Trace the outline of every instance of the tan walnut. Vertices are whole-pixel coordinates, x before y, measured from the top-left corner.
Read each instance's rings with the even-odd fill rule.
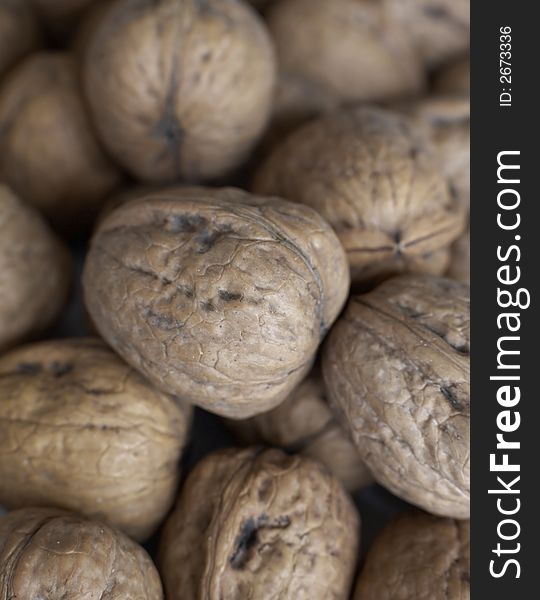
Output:
[[[130,201],[107,216],[95,233],[82,275],[87,308],[102,337],[128,362],[164,390],[217,414],[234,418],[245,418],[269,410],[281,402],[309,371],[321,340],[339,313],[348,293],[349,280],[345,254],[331,228],[313,209],[276,198],[257,197],[237,189],[180,188],[158,192]]]
[[[100,22],[87,47],[84,78],[87,97],[102,140],[115,158],[140,180],[156,183],[185,179],[195,181],[218,177],[239,165],[246,157],[265,128],[271,111],[275,74],[275,61],[271,41],[262,21],[253,9],[242,2],[218,0],[119,0]]]
[[[470,531],[469,522],[437,517],[418,512],[419,513],[405,513],[389,524],[377,538],[368,553],[365,565],[359,577],[353,600],[470,600]]]
[[[114,600],[163,600],[163,594],[158,572],[144,549],[120,532],[99,521],[92,521],[78,515],[51,508],[24,508],[0,517],[0,598],[37,599],[41,598],[71,600],[91,599]]]
[[[178,462],[185,442],[190,421],[190,409],[178,401],[153,389],[143,378],[114,355],[99,339],[88,339],[42,342],[11,351],[0,358],[0,479],[3,483],[0,490],[0,505],[11,508],[39,505],[58,506],[107,521],[136,539],[144,539],[154,531],[172,504],[179,476]]]
[[[321,466],[306,458],[288,456],[278,450],[263,450],[251,448],[243,450],[226,450],[209,455],[198,464],[188,478],[173,512],[165,526],[161,540],[158,564],[168,600],[215,600],[267,600],[272,597],[300,600],[348,600],[355,566],[358,543],[359,519],[353,504],[339,483]]]
[[[414,119],[382,109],[363,107],[333,113],[310,122],[294,132],[275,148],[257,174],[254,184],[255,193],[276,195],[311,206],[330,222],[346,250],[354,282],[363,282],[403,272],[442,274],[448,266],[450,245],[464,229],[466,211],[450,193],[430,139],[425,130]]]
[[[227,425],[241,440],[250,445],[263,444],[282,448],[291,453],[295,452],[319,461],[327,467],[342,483],[349,491],[355,491],[372,483],[373,479],[367,468],[361,459],[357,449],[341,426],[336,421],[328,405],[320,368],[315,368],[301,384],[279,405],[275,409],[245,420],[228,420]]]
[[[70,260],[67,250],[53,234],[37,211],[21,202],[6,186],[0,184],[0,351],[39,333],[51,324],[66,303],[70,281]]]
[[[402,276],[387,281],[370,293],[352,297],[346,310],[332,330],[323,352],[323,373],[330,400],[342,423],[348,430],[375,479],[398,496],[434,514],[462,518],[469,517],[470,381],[469,334],[469,286],[448,279],[425,276]]]
[[[96,214],[103,199],[119,182],[121,175],[99,146],[86,113],[79,87],[75,60],[64,52],[41,52],[30,56],[5,78],[0,91],[0,177],[24,200],[40,209],[54,224],[71,230],[91,220]]]
[[[31,51],[38,47],[40,40],[39,28],[29,0],[0,0],[0,79],[18,60]]]

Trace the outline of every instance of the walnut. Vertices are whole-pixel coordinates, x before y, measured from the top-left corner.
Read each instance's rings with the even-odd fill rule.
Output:
[[[309,370],[319,343],[339,313],[346,298],[349,284],[345,254],[330,226],[312,209],[276,198],[260,198],[236,189],[179,188],[158,192],[130,201],[106,217],[95,233],[84,269],[83,282],[87,307],[101,335],[128,362],[164,390],[219,415],[244,419],[279,405]]]
[[[37,211],[23,204],[7,187],[0,184],[0,351],[40,332],[50,325],[65,304],[70,284],[70,260],[67,250],[52,233]]]
[[[137,539],[144,539],[154,531],[171,506],[178,481],[178,462],[186,440],[191,411],[178,401],[153,389],[140,375],[122,362],[98,339],[45,341],[18,349],[0,357],[0,479],[3,483],[0,492],[0,504],[10,508],[38,505],[58,506],[102,519]]]
[[[446,66],[438,71],[435,77],[434,86],[436,91],[443,94],[470,94],[470,57],[467,55],[461,59]]]
[[[389,524],[377,538],[368,554],[364,568],[360,575],[353,600],[470,600],[470,539],[469,522],[436,517],[421,513],[406,513]]]
[[[229,0],[121,0],[112,6],[100,23],[88,45],[85,63],[86,92],[101,138],[115,158],[139,179],[153,183],[167,182],[181,178],[195,181],[221,176],[241,163],[261,135],[270,115],[275,77],[275,63],[271,41],[261,20],[254,10],[243,3]]]
[[[257,193],[273,194],[310,205],[331,223],[347,252],[353,281],[362,282],[406,271],[442,274],[448,266],[449,246],[464,229],[465,211],[449,193],[448,186],[435,158],[436,154],[424,129],[410,118],[380,109],[364,107],[334,113],[306,124],[275,148],[256,176],[254,188]]]
[[[0,79],[18,60],[31,51],[38,47],[40,40],[39,28],[34,14],[27,0],[0,0]]]
[[[470,424],[469,359],[469,286],[446,279],[424,276],[402,276],[386,282],[370,293],[353,297],[344,314],[332,330],[323,353],[323,373],[331,404],[354,440],[363,458],[376,480],[398,496],[435,514],[459,518],[469,518],[469,428]]]
[[[268,24],[275,43],[281,71],[322,89],[344,102],[370,101],[415,94],[421,90],[424,84],[424,75],[421,64],[407,34],[399,24],[387,18],[382,4],[368,0],[279,0],[271,5],[268,15]]]
[[[320,371],[317,367],[281,404],[271,411],[256,416],[246,420],[228,420],[227,425],[245,442],[252,445],[261,443],[282,448],[290,452],[295,452],[316,459],[327,467],[342,483],[347,490],[355,491],[372,483],[373,479],[367,468],[362,461],[356,448],[342,428],[336,421],[327,403],[326,392]]]
[[[458,281],[466,283],[470,283],[470,229],[466,229],[468,230],[456,241],[452,247],[452,252],[450,266],[447,273],[447,276]]]
[[[91,521],[77,515],[51,508],[27,508],[12,512],[6,516],[0,517],[0,597],[16,599],[48,599],[77,600],[88,599],[119,600],[163,600],[163,594],[158,572],[146,552],[138,545],[123,534],[98,521]]]
[[[119,183],[120,175],[98,145],[85,111],[77,80],[76,63],[69,55],[58,52],[41,52],[30,56],[5,80],[0,92],[0,178],[10,185],[23,199],[40,209],[57,225],[71,229],[93,218],[102,200]]]
[[[288,456],[278,450],[262,450],[250,448],[243,450],[226,450],[209,455],[199,463],[187,480],[174,511],[165,526],[160,544],[159,565],[167,598],[173,600],[186,598],[212,600],[268,600],[272,598],[288,598],[298,600],[348,600],[357,555],[359,519],[353,504],[338,482],[321,466],[306,458]]]

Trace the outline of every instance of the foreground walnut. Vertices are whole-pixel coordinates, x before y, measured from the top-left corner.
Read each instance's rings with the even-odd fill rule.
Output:
[[[165,526],[161,541],[159,566],[168,600],[221,600],[265,600],[272,598],[303,600],[344,600],[348,598],[356,561],[359,520],[353,504],[338,482],[316,463],[304,458],[288,456],[278,450],[263,451],[251,448],[244,450],[228,450],[215,453],[202,460],[188,478],[175,509]]]
[[[79,600],[86,599],[121,600],[162,600],[163,595],[161,583],[156,569],[146,552],[134,542],[121,533],[98,521],[91,521],[77,515],[55,509],[43,508],[29,508],[15,511],[0,518],[0,598],[25,599],[45,599]]]
[[[56,224],[71,229],[91,220],[97,211],[101,202],[119,181],[120,175],[98,145],[85,111],[77,80],[76,62],[69,55],[58,52],[41,52],[28,57],[3,83],[0,93],[0,178],[10,185],[23,199],[37,207]]]
[[[356,448],[342,428],[335,420],[327,402],[325,389],[319,369],[314,369],[310,374],[281,404],[271,411],[256,416],[246,420],[228,420],[227,425],[247,444],[263,444],[280,447],[290,452],[296,452],[317,460],[323,464],[342,482],[346,489],[354,491],[372,483],[373,479],[367,468],[362,461]]]
[[[268,15],[268,24],[275,43],[281,71],[293,77],[305,81],[307,85],[320,88],[343,102],[352,102],[384,99],[417,93],[424,85],[421,63],[406,32],[399,24],[387,18],[382,3],[369,0],[279,0],[271,5]]]
[[[360,575],[353,600],[470,600],[470,537],[469,522],[440,518],[420,513],[407,514],[401,516],[387,526],[375,541],[368,554],[365,565]]]
[[[0,185],[0,351],[40,332],[50,325],[64,305],[67,298],[70,280],[70,262],[68,252],[52,233],[37,211],[23,204],[6,186]]]
[[[178,479],[178,462],[186,439],[191,411],[181,403],[153,389],[139,374],[128,367],[99,340],[84,339],[45,342],[27,346],[0,357],[0,481],[0,504],[10,508],[38,505],[58,506],[105,520],[137,539],[143,539],[153,532],[171,506]]]
[[[469,287],[447,279],[424,276],[403,276],[386,282],[370,293],[352,298],[344,314],[332,330],[323,353],[323,373],[330,399],[376,480],[400,497],[433,513],[458,518],[469,518],[469,428],[470,424],[469,299]]]
[[[83,280],[87,307],[101,335],[131,364],[164,390],[218,414],[234,418],[245,418],[271,409],[284,399],[310,369],[317,347],[341,309],[347,295],[349,281],[345,254],[330,226],[312,209],[276,198],[259,198],[237,189],[177,188],[153,193],[123,205],[104,219],[94,236],[84,269]]]
[[[101,137],[112,154],[137,178],[151,182],[166,182],[178,179],[200,180],[220,176],[240,164],[254,145],[265,127],[270,114],[275,76],[275,62],[269,37],[260,18],[251,7],[234,0],[119,0],[100,22],[87,48],[85,67],[86,93]]]
[[[387,111],[371,108],[358,108],[328,115],[304,125],[276,147],[257,175],[254,186],[256,193],[277,195],[312,206],[331,223],[347,252],[353,281],[360,282],[406,271],[442,274],[448,266],[449,246],[464,229],[465,211],[451,195],[426,132],[412,119]]]
[[[38,25],[30,3],[26,0],[0,0],[0,78],[22,57],[38,46],[40,38]]]

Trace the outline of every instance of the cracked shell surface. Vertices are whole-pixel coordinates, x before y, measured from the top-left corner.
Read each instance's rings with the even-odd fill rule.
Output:
[[[0,184],[0,352],[5,349],[43,330],[52,323],[66,302],[70,280],[70,262],[67,250],[53,234],[37,211],[21,202],[7,187]]]
[[[223,416],[244,419],[277,406],[309,371],[320,342],[342,308],[348,292],[349,280],[345,254],[330,226],[311,208],[276,198],[257,197],[237,189],[177,188],[135,199],[107,216],[96,232],[84,267],[83,281],[87,307],[100,333],[123,358],[165,391]]]
[[[180,178],[196,181],[217,177],[238,166],[245,158],[265,128],[271,112],[275,79],[275,62],[271,41],[262,21],[253,8],[235,0],[122,0],[113,5],[99,24],[87,47],[84,72],[85,86],[90,106],[102,140],[114,157],[139,179],[151,183],[171,182]]]
[[[347,428],[375,479],[399,497],[435,514],[463,519],[469,517],[469,433],[470,427],[469,286],[448,279],[425,276],[402,276],[387,281],[368,294],[352,297],[346,310],[334,327],[323,350],[323,373],[331,404],[335,408],[343,426]]]
[[[83,224],[92,219],[105,197],[120,181],[120,174],[98,144],[84,106],[78,83],[76,61],[65,52],[40,52],[30,56],[11,73],[0,90],[0,177],[24,200],[38,208],[55,224],[72,230],[77,224]]]
[[[10,508],[40,505],[57,506],[104,520],[137,539],[145,539],[156,529],[172,504],[179,476],[178,464],[190,421],[190,409],[172,398],[155,390],[136,372],[114,355],[100,340],[90,338],[45,342],[25,346],[0,357],[0,482],[0,505]]]
[[[300,600],[346,600],[349,596],[357,556],[359,519],[355,507],[339,483],[321,466],[307,458],[286,456],[282,451],[249,448],[244,450],[228,450],[215,453],[202,460],[188,478],[176,506],[165,527],[160,544],[159,566],[168,600],[188,598],[195,600],[274,600],[285,598]]]
[[[273,194],[312,206],[332,225],[347,252],[353,282],[362,282],[404,272],[442,274],[448,266],[450,245],[465,228],[465,211],[449,192],[448,185],[436,161],[434,149],[424,127],[419,127],[415,120],[393,112],[366,107],[334,113],[311,122],[297,130],[273,151],[256,176],[254,187],[256,193]]]
[[[0,0],[0,78],[22,57],[37,47],[40,41],[40,36],[37,22],[30,5],[26,0]]]
[[[373,479],[367,468],[361,459],[357,449],[341,426],[335,419],[327,403],[326,392],[320,371],[317,367],[281,404],[271,411],[256,416],[246,420],[229,420],[226,425],[245,442],[251,444],[264,444],[282,448],[289,452],[299,453],[319,461],[323,464],[341,481],[345,488],[352,491],[360,489],[372,483]]]
[[[78,515],[50,508],[27,508],[12,512],[0,518],[0,598],[83,600],[163,600],[162,586],[156,569],[145,550],[120,532],[98,521],[90,521]]]
[[[424,76],[420,61],[405,32],[387,17],[382,4],[368,0],[281,0],[271,6],[267,15],[268,25],[274,41],[281,71],[317,86],[345,102],[372,101],[417,94],[424,87]]]
[[[470,600],[470,531],[469,522],[437,517],[421,513],[406,513],[390,523],[377,538],[368,554],[365,565],[360,575],[353,600]]]

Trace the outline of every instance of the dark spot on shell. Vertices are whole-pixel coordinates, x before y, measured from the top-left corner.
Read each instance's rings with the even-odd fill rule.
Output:
[[[460,411],[464,408],[462,404],[450,389],[444,386],[440,386],[440,390],[446,399],[453,409]]]
[[[26,374],[36,374],[42,372],[43,366],[39,363],[29,363],[24,362],[18,364],[16,369],[17,373]]]
[[[152,327],[165,331],[176,330],[184,325],[169,315],[157,313],[157,312],[153,310],[148,308],[143,312],[143,316],[147,319],[148,324]]]
[[[426,15],[430,18],[437,19],[441,19],[448,18],[449,14],[447,10],[441,6],[425,6],[423,10]]]
[[[205,229],[195,237],[194,241],[198,244],[196,251],[199,254],[203,254],[207,252],[214,247],[217,242],[224,237],[232,232],[232,228],[228,227],[223,228],[214,230],[213,231]]]
[[[242,525],[239,533],[235,541],[235,547],[229,561],[233,569],[243,569],[248,559],[250,550],[257,544],[257,536],[258,526],[256,522],[253,518],[248,518]]]
[[[213,55],[213,51],[209,50],[205,52],[204,53],[202,56],[202,61],[206,63],[209,62]]]
[[[165,226],[167,230],[173,233],[192,233],[197,231],[206,225],[207,221],[205,218],[199,215],[191,215],[170,215],[165,221]]]
[[[178,286],[178,290],[183,293],[185,297],[189,299],[193,299],[195,297],[195,293],[193,288],[186,286]]]
[[[219,290],[218,295],[220,300],[222,300],[226,302],[234,301],[238,301],[242,299],[242,294],[240,293],[235,293],[224,290]]]
[[[268,478],[261,483],[258,493],[258,497],[261,502],[264,502],[268,500],[270,492],[272,488],[272,484],[271,480]]]
[[[208,312],[214,312],[216,309],[213,303],[209,300],[210,301],[205,301],[201,302],[201,306],[203,309],[204,310]]]
[[[50,365],[50,369],[53,374],[53,376],[58,378],[63,376],[69,373],[73,370],[73,364],[65,362],[66,363],[55,361]]]

